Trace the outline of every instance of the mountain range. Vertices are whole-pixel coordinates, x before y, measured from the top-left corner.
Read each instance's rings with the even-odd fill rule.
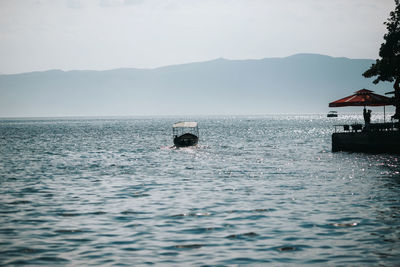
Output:
[[[209,61],[169,66],[152,69],[142,69],[128,68],[99,71],[83,70],[64,71],[58,70],[0,75],[0,117],[94,116],[179,115],[203,115],[299,113],[319,113],[328,111],[328,103],[351,94],[355,91],[364,88],[369,89],[381,94],[392,90],[392,84],[388,83],[373,84],[371,79],[364,78],[362,74],[375,60],[340,58],[314,54],[297,54],[283,58],[269,58],[254,60],[236,60],[218,59]]]

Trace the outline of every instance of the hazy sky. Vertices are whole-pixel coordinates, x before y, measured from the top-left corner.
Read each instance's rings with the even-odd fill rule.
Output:
[[[394,8],[394,0],[92,0],[0,0],[0,74],[52,69],[93,69],[98,70],[125,67],[151,68],[159,66],[209,60],[221,57],[232,59],[255,59],[269,57],[283,57],[298,53],[318,53],[334,56],[356,58],[376,58],[386,30],[383,23]]]

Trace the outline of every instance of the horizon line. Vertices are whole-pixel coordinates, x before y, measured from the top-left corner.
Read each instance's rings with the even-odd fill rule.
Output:
[[[319,115],[326,115],[326,112],[315,112],[297,113],[293,113],[289,112],[287,113],[271,113],[249,114],[193,114],[189,115],[179,114],[170,114],[162,115],[158,114],[138,115],[80,115],[48,116],[0,116],[0,120],[19,120],[52,119],[100,119],[123,118],[151,118],[162,117],[166,118],[173,117],[252,117],[273,116],[277,115],[286,116],[296,116]],[[361,112],[349,111],[347,112],[340,112],[340,114],[351,115],[358,115],[362,116]],[[378,111],[374,111],[374,113],[385,113]]]

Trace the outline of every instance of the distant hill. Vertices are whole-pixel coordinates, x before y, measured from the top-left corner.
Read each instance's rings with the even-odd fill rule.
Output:
[[[364,88],[370,89],[382,94],[393,89],[391,84],[372,85],[372,79],[365,79],[361,74],[375,61],[367,59],[334,58],[328,56],[312,54],[299,54],[284,58],[268,58],[257,60],[234,60],[218,59],[210,61],[170,66],[153,69],[118,69],[102,71],[65,71],[55,70],[7,75],[0,75],[0,117],[31,116],[96,116],[119,115],[185,115],[242,114],[298,113],[318,113],[327,111],[329,102],[351,94],[355,91]]]

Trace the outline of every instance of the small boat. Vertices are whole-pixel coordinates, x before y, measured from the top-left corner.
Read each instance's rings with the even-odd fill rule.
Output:
[[[184,147],[193,146],[197,145],[199,137],[198,125],[197,122],[180,122],[173,124],[173,141],[176,147]]]
[[[329,111],[327,115],[327,117],[338,117],[337,111]]]

